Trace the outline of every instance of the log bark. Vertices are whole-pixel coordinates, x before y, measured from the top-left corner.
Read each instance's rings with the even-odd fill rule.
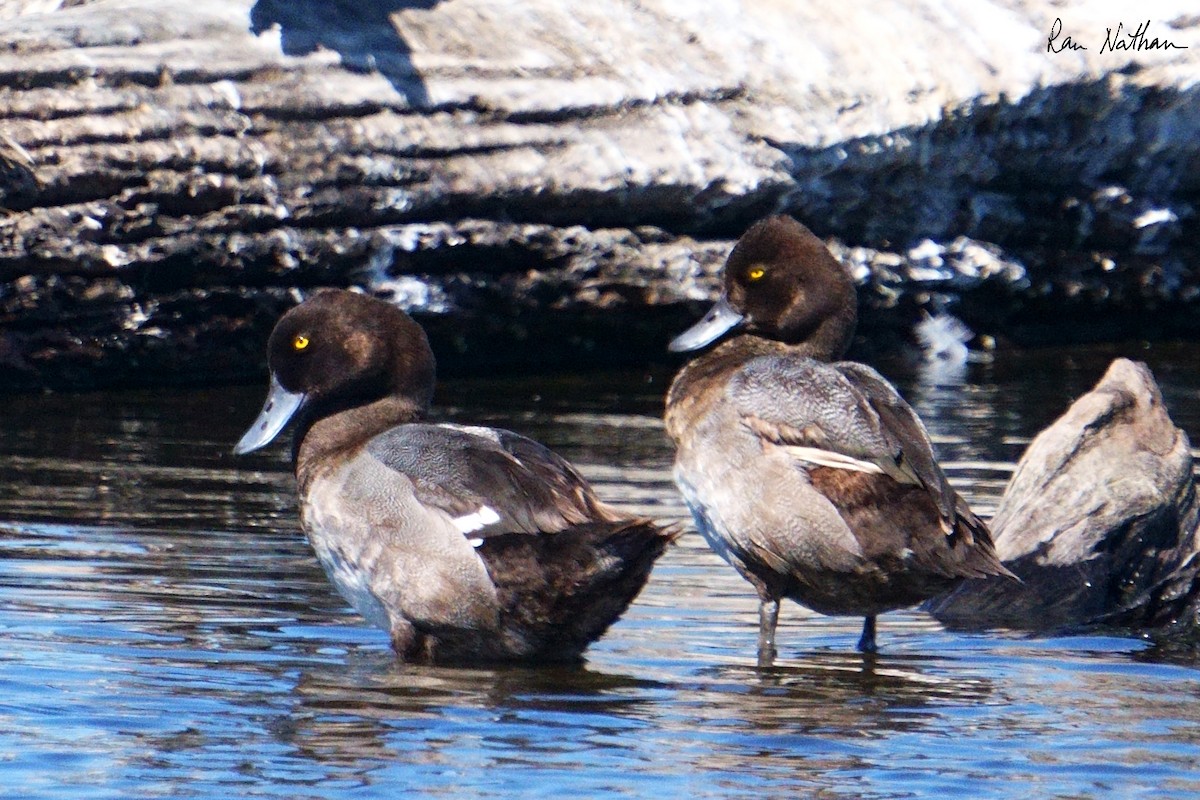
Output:
[[[1099,2],[1061,9],[1051,0],[946,3],[909,0],[832,7],[768,0],[722,3],[538,0],[500,5],[484,0],[0,0],[0,384],[12,388],[225,381],[259,372],[265,330],[300,290],[401,276],[448,369],[483,369],[506,357],[539,367],[643,360],[692,312],[682,305],[712,293],[719,257],[750,222],[770,210],[793,213],[836,244],[861,278],[866,333],[907,326],[922,307],[950,300],[977,330],[1024,340],[1197,334],[1194,209],[1200,188],[1200,97],[1191,54],[1200,51],[1200,16],[1149,8],[1154,34],[1188,49],[1099,52],[1111,8]],[[1061,15],[1088,51],[1045,52],[1050,22]],[[556,331],[546,353],[521,343]]]
[[[1193,474],[1193,456],[1187,436],[1171,422],[1151,372],[1142,364],[1118,358],[1093,390],[1076,401],[1063,416],[1035,438],[1020,460],[991,523],[998,555],[1022,581],[968,581],[956,592],[929,605],[932,613],[955,626],[1015,628],[1042,632],[1097,625],[1175,633],[1200,631],[1200,543],[1197,539],[1200,511]]]

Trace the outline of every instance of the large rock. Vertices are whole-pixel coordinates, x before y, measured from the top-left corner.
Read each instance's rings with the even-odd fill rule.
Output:
[[[924,305],[951,299],[975,328],[1022,340],[1196,333],[1195,202],[1200,186],[1200,112],[1194,54],[1200,50],[1200,19],[1186,3],[1156,2],[1119,21],[1108,3],[901,0],[831,6],[757,0],[696,3],[667,0],[589,4],[558,0],[497,4],[482,0],[0,0],[0,354],[0,380],[10,386],[225,380],[258,370],[264,331],[298,288],[408,275],[401,292],[432,325],[447,366],[483,366],[505,352],[534,364],[641,358],[687,315],[681,304],[711,292],[720,255],[752,220],[771,210],[791,212],[837,243],[862,279],[865,328],[903,326]],[[1149,17],[1153,37],[1190,49],[1101,52],[1106,28]],[[1088,50],[1047,53],[1047,38],[1056,18]],[[547,330],[559,333],[551,353],[513,345]],[[605,338],[634,324],[646,345],[638,349]]]
[[[1197,539],[1200,509],[1193,477],[1193,459],[1187,436],[1171,422],[1153,378],[1145,365],[1118,358],[1093,390],[1077,400],[1061,418],[1036,437],[1021,459],[990,524],[1001,560],[1024,581],[969,581],[952,594],[931,604],[932,613],[953,625],[976,627],[999,626],[1043,632],[1085,625],[1105,624],[1139,630],[1200,631],[1200,543]]]

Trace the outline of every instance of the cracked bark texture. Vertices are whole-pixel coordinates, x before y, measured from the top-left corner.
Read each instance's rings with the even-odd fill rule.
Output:
[[[392,293],[427,325],[446,371],[625,364],[658,356],[665,341],[715,292],[715,273],[732,239],[767,211],[791,212],[832,241],[861,281],[865,334],[904,329],[921,307],[949,303],[978,331],[1025,341],[1197,334],[1196,200],[1200,184],[1199,19],[1184,3],[1150,2],[1152,32],[1189,50],[1099,53],[1111,6],[1097,1],[1062,9],[1049,0],[893,1],[835,7],[768,0],[696,4],[675,0],[496,3],[479,0],[0,0],[0,386],[22,388],[213,382],[249,377],[262,369],[262,343],[275,317],[311,286],[357,284]],[[1059,15],[1088,51],[1047,54],[1046,33]]]

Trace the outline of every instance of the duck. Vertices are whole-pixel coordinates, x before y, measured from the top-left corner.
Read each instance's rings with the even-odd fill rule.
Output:
[[[427,420],[435,384],[435,358],[423,328],[396,305],[351,290],[327,289],[316,292],[280,317],[268,339],[269,390],[260,414],[233,449],[239,456],[266,446],[291,422],[295,426],[292,451],[302,529],[333,586],[363,618],[386,632],[400,661],[437,664],[501,661],[573,662],[622,615],[646,583],[653,565],[677,534],[671,527],[625,514],[604,503],[572,464],[534,440],[504,429]]]
[[[673,475],[697,528],[713,550],[754,587],[759,599],[759,663],[773,663],[780,601],[785,598],[825,615],[861,616],[864,620],[857,650],[876,653],[876,618],[881,613],[911,606],[948,591],[967,578],[1014,577],[999,561],[987,526],[952,487],[936,460],[928,433],[915,412],[886,378],[867,365],[843,360],[857,324],[857,297],[852,276],[818,237],[793,217],[777,214],[753,224],[734,245],[722,269],[720,297],[704,317],[669,343],[672,352],[702,351],[679,370],[666,393],[665,426],[675,448]]]

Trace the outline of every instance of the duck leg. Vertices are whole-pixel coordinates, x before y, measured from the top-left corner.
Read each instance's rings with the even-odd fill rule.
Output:
[[[760,620],[760,627],[758,645],[758,667],[771,667],[776,655],[775,636],[780,606],[778,599],[761,598],[759,612]]]
[[[877,653],[877,649],[875,640],[876,624],[876,617],[873,615],[865,617],[861,637],[857,644],[857,649],[861,652],[871,654]]]

